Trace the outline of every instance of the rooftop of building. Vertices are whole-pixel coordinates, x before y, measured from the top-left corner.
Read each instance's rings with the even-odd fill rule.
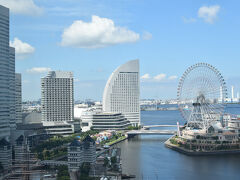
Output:
[[[22,142],[24,140],[24,136],[22,135],[21,135],[15,140],[18,142]]]
[[[64,71],[49,71],[46,77],[43,78],[73,78],[73,73],[72,72]]]
[[[104,115],[111,116],[115,116],[122,115],[122,113],[106,112],[101,112],[93,115],[96,116],[106,116]]]
[[[7,146],[11,144],[4,138],[0,140],[0,146]]]
[[[82,141],[75,139],[68,145],[71,146],[75,146],[76,147],[81,146],[87,143],[87,144],[91,142],[95,144],[95,140],[93,139],[88,135],[87,135]]]
[[[0,14],[3,15],[8,16],[9,14],[9,9],[8,8],[1,5],[0,6]]]
[[[93,139],[88,135],[83,139],[83,142],[94,142],[95,144],[95,140]]]
[[[68,145],[71,146],[76,146],[77,147],[82,145],[80,141],[76,139],[75,139]]]

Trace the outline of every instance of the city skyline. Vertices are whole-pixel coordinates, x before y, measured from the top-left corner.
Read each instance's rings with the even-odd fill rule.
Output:
[[[240,89],[237,60],[240,55],[237,48],[239,26],[237,20],[240,15],[236,5],[240,2],[234,1],[230,4],[226,2],[198,1],[191,3],[187,1],[158,2],[152,1],[129,1],[121,0],[113,2],[103,1],[99,2],[89,1],[78,1],[72,0],[68,1],[24,0],[17,1],[13,0],[6,1],[0,0],[0,4],[10,7],[10,44],[16,48],[16,72],[22,73],[23,100],[32,100],[40,98],[40,78],[45,76],[48,70],[72,71],[75,75],[75,99],[90,99],[101,100],[105,84],[112,71],[118,66],[132,59],[140,59],[141,91],[141,98],[169,99],[176,98],[176,91],[179,78],[186,68],[197,62],[207,62],[217,67],[222,73],[227,83],[229,95],[233,84],[237,93]],[[102,32],[97,28],[91,36],[84,34],[89,31],[100,22]],[[88,31],[71,34],[76,29],[84,26]],[[105,27],[110,27],[112,36],[106,36],[109,30]],[[89,37],[85,40],[82,35]]]

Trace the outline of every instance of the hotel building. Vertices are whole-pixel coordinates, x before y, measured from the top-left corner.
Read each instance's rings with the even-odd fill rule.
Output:
[[[72,72],[56,71],[50,71],[47,76],[41,79],[41,94],[42,118],[43,126],[45,126],[48,134],[55,135],[68,135],[74,132],[72,126],[69,122],[73,122],[73,110],[74,106],[73,93],[73,76]]]
[[[132,60],[122,65],[115,70],[111,75],[108,80],[104,90],[103,97],[103,112],[118,113],[122,113],[130,122],[133,126],[137,126],[140,125],[140,110],[139,99],[140,93],[139,64],[139,60]]]

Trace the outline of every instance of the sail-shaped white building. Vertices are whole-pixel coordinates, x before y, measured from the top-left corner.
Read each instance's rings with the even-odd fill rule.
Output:
[[[104,90],[103,97],[103,112],[106,112],[121,113],[128,119],[133,126],[137,126],[140,125],[140,107],[139,103],[140,89],[139,66],[139,60],[132,60],[118,67],[111,75],[108,80]]]

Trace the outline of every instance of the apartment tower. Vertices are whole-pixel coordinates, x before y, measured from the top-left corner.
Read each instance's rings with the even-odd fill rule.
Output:
[[[50,71],[47,76],[41,79],[41,92],[42,120],[43,124],[46,128],[48,134],[57,135],[68,135],[73,133],[72,125],[68,123],[73,121],[74,102],[73,97],[73,76],[72,72],[58,71]]]

